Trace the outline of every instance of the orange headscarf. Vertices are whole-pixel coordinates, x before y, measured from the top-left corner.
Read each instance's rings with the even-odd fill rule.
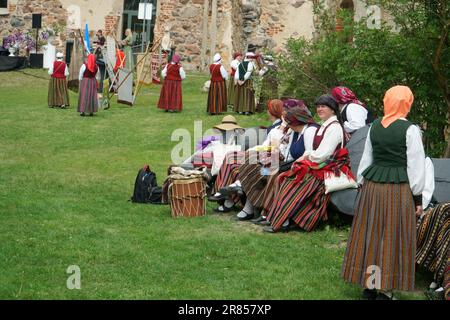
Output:
[[[95,55],[93,54],[89,54],[87,60],[87,69],[92,72],[95,72],[96,60]]]
[[[387,128],[392,123],[400,118],[406,118],[406,117],[410,111],[414,98],[413,94],[409,87],[403,86],[398,85],[391,88],[387,91],[384,97],[384,116],[381,122],[383,127]]]

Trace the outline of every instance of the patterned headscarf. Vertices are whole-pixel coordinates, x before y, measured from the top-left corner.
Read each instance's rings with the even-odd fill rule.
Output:
[[[181,57],[180,56],[175,54],[172,58],[172,62],[176,64],[177,64],[181,61]]]
[[[305,104],[304,103],[301,105],[297,105],[288,107],[287,110],[285,107],[285,113],[284,118],[288,125],[292,127],[293,127],[306,124],[310,124],[315,123],[311,113]]]
[[[358,104],[362,106],[365,106],[356,96],[349,88],[343,86],[339,86],[332,89],[331,92],[332,95],[339,104],[344,104],[353,103]]]
[[[384,116],[381,122],[383,127],[387,128],[392,123],[400,118],[406,118],[406,117],[410,111],[414,98],[413,94],[409,87],[405,86],[394,86],[387,91],[384,97]]]
[[[298,106],[305,106],[305,104],[303,100],[300,100],[291,98],[287,98],[282,100],[284,104],[284,107],[286,110],[293,107]]]
[[[277,119],[281,119],[281,118],[283,111],[283,103],[282,101],[277,99],[272,99],[274,100],[269,100],[268,105],[268,109],[269,113]]]

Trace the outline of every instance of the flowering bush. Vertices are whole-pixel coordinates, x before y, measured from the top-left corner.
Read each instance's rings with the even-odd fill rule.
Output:
[[[36,44],[35,40],[27,33],[17,32],[13,34],[12,34],[5,38],[4,37],[3,46],[7,49],[8,49],[12,47],[16,49],[16,50],[20,50],[22,49],[27,51],[28,52],[36,48]]]

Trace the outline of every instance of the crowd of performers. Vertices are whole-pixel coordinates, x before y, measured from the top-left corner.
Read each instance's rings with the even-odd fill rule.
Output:
[[[219,202],[215,212],[223,213],[238,210],[236,220],[249,221],[262,226],[263,231],[273,233],[294,230],[312,232],[322,222],[328,220],[327,207],[330,201],[330,193],[325,192],[325,175],[338,170],[357,181],[360,188],[342,269],[342,276],[345,281],[360,285],[363,289],[363,297],[367,299],[393,299],[393,290],[410,291],[414,289],[416,264],[434,273],[434,281],[428,294],[433,297],[450,298],[450,203],[436,203],[432,198],[434,187],[434,169],[430,158],[425,156],[420,128],[407,120],[414,98],[410,89],[405,86],[394,86],[386,92],[384,98],[384,117],[374,120],[364,104],[347,87],[337,87],[316,99],[315,108],[320,124],[315,121],[310,110],[301,99],[271,99],[267,105],[267,113],[272,124],[268,129],[267,139],[261,144],[245,151],[231,151],[223,155],[223,159],[214,181],[213,191],[208,200]],[[357,177],[352,176],[346,144],[354,132],[370,123],[370,127],[361,161],[357,171]],[[232,115],[223,120],[231,131],[230,137],[243,134]],[[371,266],[379,266],[379,281],[372,287],[368,279],[372,271]],[[222,143],[231,144],[236,143],[236,139],[228,138]],[[271,166],[274,159],[280,162],[278,166]],[[206,146],[205,151],[213,151]],[[216,126],[221,132],[224,128]]]
[[[221,55],[218,53],[214,55],[212,63],[209,67],[210,77],[206,112],[211,115],[216,115],[224,113],[228,111],[228,107],[232,107],[234,111],[240,114],[250,115],[256,112],[263,112],[269,99],[278,97],[278,85],[276,77],[276,67],[271,56],[267,55],[263,56],[250,52],[246,53],[245,57],[239,51],[233,55],[233,59],[230,64],[230,74],[223,65]],[[164,80],[158,104],[158,108],[166,111],[175,112],[181,112],[183,107],[182,100],[182,82],[186,77],[185,71],[181,65],[181,57],[178,55],[174,55],[170,63],[165,66],[162,73]],[[256,102],[254,83],[254,74],[257,72],[261,79],[261,89],[258,106]],[[256,63],[263,58],[262,62]]]
[[[261,95],[259,110],[265,109],[272,124],[267,130],[267,137],[262,144],[245,151],[234,151],[221,155],[210,200],[219,202],[215,212],[223,213],[242,208],[236,215],[236,220],[249,221],[262,226],[265,232],[276,233],[296,229],[311,232],[322,222],[328,219],[327,210],[331,195],[325,191],[325,178],[329,173],[338,171],[356,180],[360,188],[341,273],[344,280],[364,287],[363,297],[369,299],[393,299],[393,290],[414,290],[416,264],[434,273],[433,294],[450,299],[450,264],[449,256],[450,234],[450,203],[434,203],[432,197],[434,186],[434,170],[431,160],[425,155],[420,128],[407,120],[415,97],[407,86],[396,86],[389,89],[384,95],[384,116],[374,120],[366,107],[351,90],[345,87],[336,87],[315,100],[315,111],[321,123],[316,122],[304,101],[295,99],[272,99],[277,84],[268,82]],[[225,113],[231,104],[239,114],[252,114],[257,109],[252,80],[255,54],[250,52],[243,57],[239,52],[234,55],[229,76],[221,62],[221,56],[217,53],[210,67],[211,83],[209,88],[207,112],[213,114]],[[157,108],[170,112],[182,111],[181,83],[186,77],[179,55],[174,55],[162,72],[164,82]],[[98,69],[95,54],[89,54],[79,73],[79,97],[77,110],[81,116],[94,114],[98,109],[96,78]],[[57,59],[49,70],[51,76],[48,101],[50,107],[69,107],[66,77],[69,71],[59,52]],[[362,158],[357,171],[357,177],[351,176],[349,155],[346,145],[353,133],[371,122]],[[233,116],[225,116],[222,124],[216,127],[222,134],[232,132],[231,138],[223,140],[222,144],[231,145],[236,144],[235,136],[240,134],[241,130]],[[372,266],[379,267],[379,282],[372,288],[367,281]],[[261,76],[273,72],[273,63],[268,56],[265,66],[258,71]],[[121,68],[128,62],[119,49],[116,54]],[[279,165],[272,165],[275,158]]]

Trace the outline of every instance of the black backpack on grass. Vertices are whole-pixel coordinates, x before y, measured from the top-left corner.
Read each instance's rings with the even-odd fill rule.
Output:
[[[150,170],[149,164],[143,167],[145,168],[140,169],[136,178],[133,196],[131,198],[132,203],[148,203],[161,204],[161,196],[162,192],[161,187],[158,187],[157,184],[156,174]]]

